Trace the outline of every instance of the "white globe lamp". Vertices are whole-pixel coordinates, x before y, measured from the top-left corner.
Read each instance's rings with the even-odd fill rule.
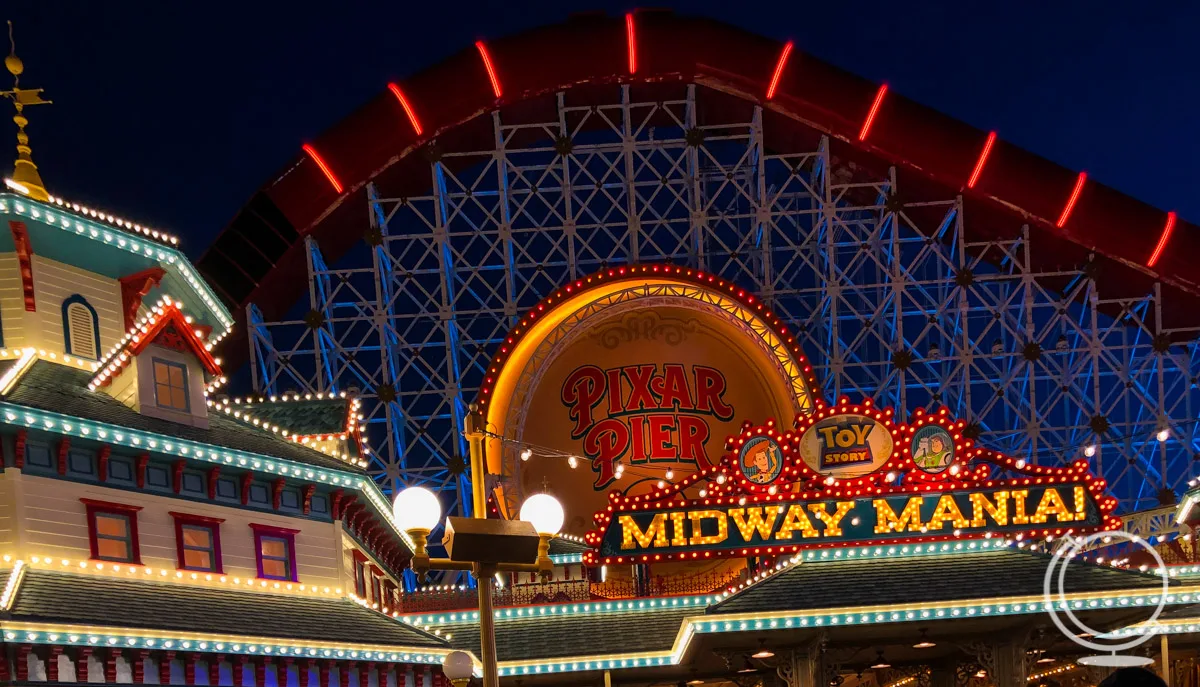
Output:
[[[422,487],[409,487],[398,493],[393,504],[393,519],[398,528],[405,532],[420,531],[427,533],[433,530],[440,521],[442,509],[439,499],[430,491]]]
[[[531,523],[539,535],[556,535],[561,531],[565,518],[564,510],[560,502],[551,495],[543,493],[530,496],[522,505],[519,515],[520,519]]]
[[[474,671],[474,665],[470,655],[462,651],[452,651],[445,655],[442,662],[443,672],[455,687],[460,687],[467,684],[473,675]]]

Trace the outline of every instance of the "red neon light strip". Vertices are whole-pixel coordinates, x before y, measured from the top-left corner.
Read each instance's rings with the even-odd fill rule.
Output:
[[[422,135],[423,131],[415,112],[397,85],[389,82],[388,87],[402,106],[408,118],[413,129],[418,136]]]
[[[1087,176],[1086,172],[1080,172],[1073,190],[1056,224],[1056,227],[1063,228],[1069,217],[1080,195],[1085,183]]]
[[[967,184],[967,188],[974,188],[982,172],[997,137],[997,133],[993,131],[988,134],[987,139],[976,164]]]
[[[636,73],[637,66],[636,41],[634,19],[632,12],[625,15],[626,25],[628,56],[628,68],[631,75]]]
[[[1156,247],[1147,264],[1148,267],[1154,267],[1168,243],[1176,222],[1176,213],[1172,211],[1167,213],[1167,219]]]
[[[871,108],[863,125],[858,138],[861,141],[865,140],[874,121],[888,89],[887,83],[880,85]]]
[[[316,150],[309,144],[304,144],[301,148],[311,157],[321,170],[339,195],[343,191],[343,187],[340,182]]]
[[[500,98],[502,94],[502,89],[492,61],[485,45],[482,41],[476,41],[475,45],[479,52],[487,72],[496,98]]]
[[[782,74],[794,45],[792,41],[788,41],[784,46],[778,60],[770,83],[766,93],[766,100],[771,100],[774,96]]]

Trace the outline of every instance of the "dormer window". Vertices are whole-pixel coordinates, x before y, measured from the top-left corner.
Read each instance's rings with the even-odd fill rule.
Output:
[[[153,372],[156,404],[161,408],[183,412],[189,412],[190,408],[188,385],[188,367],[184,364],[161,359],[156,357],[153,361]]]
[[[209,427],[204,393],[206,382],[221,375],[219,363],[211,354],[211,346],[201,338],[207,330],[192,323],[179,311],[177,303],[165,298],[139,319],[113,350],[102,360],[88,386],[91,391],[101,390],[135,410],[151,417],[204,428]]]
[[[76,294],[63,301],[62,308],[64,349],[67,354],[81,358],[96,360],[100,353],[98,317],[96,311],[83,296]]]

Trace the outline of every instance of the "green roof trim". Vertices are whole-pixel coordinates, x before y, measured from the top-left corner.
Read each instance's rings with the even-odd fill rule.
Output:
[[[212,413],[208,430],[143,416],[110,396],[86,390],[87,372],[39,360],[22,376],[5,401],[0,401],[0,425],[39,430],[221,465],[227,465],[271,475],[296,478],[358,489],[376,510],[382,521],[413,551],[414,546],[410,537],[393,523],[391,502],[360,469],[295,443],[276,438],[259,430]],[[234,447],[209,442],[230,443],[229,436],[251,437],[264,443]],[[280,452],[284,447],[292,457],[295,450],[303,451],[301,460],[273,457],[269,452]],[[76,383],[64,387],[60,375],[71,375]],[[69,415],[49,408],[75,411]]]
[[[57,229],[66,234],[83,237],[157,263],[181,284],[186,286],[191,293],[189,299],[203,306],[226,334],[233,328],[234,318],[183,253],[178,249],[113,226],[92,221],[69,210],[10,193],[0,193],[0,212],[11,212],[52,229]]]
[[[363,474],[361,468],[210,409],[208,428],[195,427],[141,414],[108,394],[86,388],[92,372],[37,359],[19,379],[4,400],[23,409],[5,409],[4,418],[9,424],[20,423],[31,426],[21,415],[32,409],[63,416],[59,419],[43,418],[39,422],[47,429],[63,429],[63,423],[75,429],[86,426],[87,421],[97,423],[96,434],[83,434],[90,439],[101,438],[111,443],[122,443],[115,439],[116,433],[128,434],[129,445],[144,450],[149,447],[161,452],[174,453],[183,457],[199,458],[216,453],[214,462],[245,467],[268,460],[277,465],[265,468],[267,472],[300,476],[313,468],[320,468],[330,475],[321,481],[341,484],[333,476],[334,472],[344,472],[358,476]],[[130,430],[159,436],[139,437]]]

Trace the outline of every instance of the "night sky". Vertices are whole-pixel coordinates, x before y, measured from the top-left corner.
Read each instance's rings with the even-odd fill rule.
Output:
[[[18,53],[27,64],[22,86],[43,88],[55,104],[28,110],[34,155],[51,193],[179,234],[188,254],[197,258],[239,207],[309,140],[385,87],[481,38],[492,38],[563,19],[574,10],[603,9],[615,15],[632,8],[628,4],[543,2],[168,2],[82,2],[17,0],[6,3],[1,17],[15,20]],[[681,12],[708,15],[778,39],[795,39],[797,49],[877,81],[886,80],[894,90],[1064,165],[1192,221],[1200,220],[1200,60],[1193,41],[1200,22],[1200,3],[1134,2],[759,2],[754,0],[654,3]],[[1,168],[10,173],[15,139],[8,109],[0,132]]]

